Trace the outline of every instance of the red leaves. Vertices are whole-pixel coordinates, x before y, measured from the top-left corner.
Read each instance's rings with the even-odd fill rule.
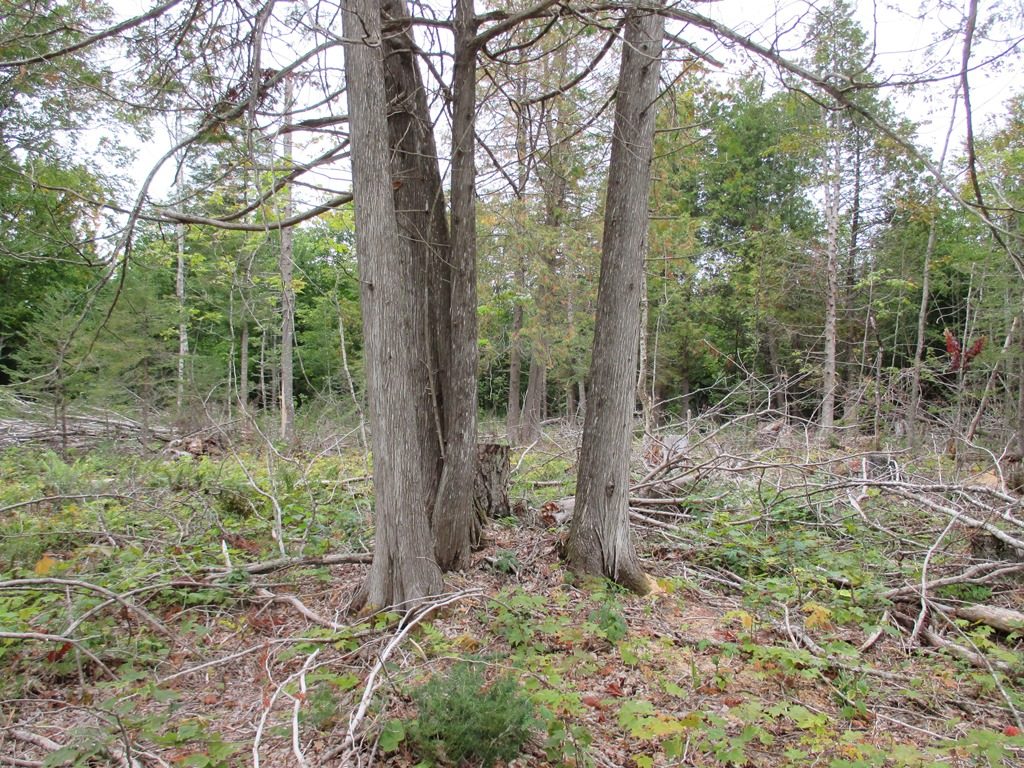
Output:
[[[966,371],[972,360],[978,356],[983,350],[987,340],[986,336],[979,337],[974,342],[965,352],[952,332],[947,328],[944,333],[946,351],[950,358],[950,364],[948,370],[952,372],[961,372]]]
[[[618,698],[623,697],[625,694],[620,683],[613,680],[608,683],[605,687],[605,692],[610,696]]]
[[[944,330],[946,350],[947,354],[951,357],[954,362],[954,366],[959,364],[961,349],[959,342],[948,328]]]
[[[54,663],[59,661],[70,651],[73,646],[73,644],[69,642],[65,642],[58,648],[47,653],[45,657],[47,662]]]
[[[974,344],[967,350],[964,360],[964,368],[968,364],[983,351],[988,337],[984,336],[984,335],[975,340]]]

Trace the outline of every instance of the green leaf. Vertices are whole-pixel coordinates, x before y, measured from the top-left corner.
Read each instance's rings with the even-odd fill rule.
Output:
[[[80,756],[80,750],[72,746],[67,746],[50,753],[45,759],[42,764],[45,768],[56,768],[74,760]]]
[[[406,734],[404,724],[399,719],[391,719],[385,725],[381,732],[379,740],[379,745],[382,751],[386,753],[395,751],[404,739]]]

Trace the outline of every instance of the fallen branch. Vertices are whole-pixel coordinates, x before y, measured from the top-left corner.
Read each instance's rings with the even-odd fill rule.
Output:
[[[986,562],[970,567],[959,575],[934,579],[923,584],[912,585],[891,589],[881,596],[889,600],[916,594],[923,588],[930,590],[944,586],[956,584],[985,584],[1002,577],[1024,572],[1024,563],[1014,564]]]
[[[52,753],[64,749],[65,745],[41,735],[24,729],[13,728],[6,731],[14,740],[33,745],[48,752]],[[103,750],[104,753],[111,757],[124,768],[141,768],[141,764],[136,760],[129,757],[123,749],[116,747],[110,747]],[[0,757],[2,761],[12,765],[27,766],[45,765],[46,761],[40,762],[10,758]],[[65,761],[59,764],[64,765]]]
[[[365,718],[374,693],[380,685],[377,680],[390,656],[401,644],[415,626],[441,609],[461,600],[483,594],[478,588],[439,597],[431,603],[421,603],[409,610],[401,622],[401,628],[380,653],[374,666],[367,677],[364,690],[359,705],[349,718],[349,726],[344,740],[321,757],[321,763],[342,754],[341,765],[348,765],[351,761],[350,756],[356,745],[357,734]]]
[[[88,649],[77,639],[53,634],[34,632],[20,632],[0,631],[0,639],[27,640],[33,640],[58,643],[75,647],[97,665],[109,679],[115,680],[116,676],[97,656]]]
[[[293,595],[279,595],[261,587],[256,593],[257,597],[271,603],[285,603],[292,606],[304,617],[315,623],[335,631],[343,631],[350,628],[346,625],[338,623],[321,616],[309,608],[298,598]]]
[[[174,642],[179,638],[173,633],[151,613],[114,592],[104,587],[81,580],[50,577],[33,578],[9,580],[0,582],[0,589],[22,589],[34,587],[57,586],[68,588],[76,588],[101,594],[111,602],[115,602],[138,616],[155,631]]]
[[[220,567],[211,567],[202,569],[202,573],[224,576],[235,571],[243,571],[251,575],[264,574],[279,570],[310,565],[365,564],[372,563],[372,553],[340,553],[321,556],[282,558],[243,565],[231,569]]]
[[[1017,611],[999,607],[976,604],[953,607],[943,606],[944,609],[956,617],[970,621],[982,623],[1007,633],[1024,631],[1024,613]]]
[[[983,655],[951,641],[943,637],[933,630],[925,627],[920,634],[931,646],[942,650],[959,659],[965,661],[974,667],[991,671],[993,669],[1009,676],[1021,677],[1021,670],[1011,665],[1001,661],[989,659]]]

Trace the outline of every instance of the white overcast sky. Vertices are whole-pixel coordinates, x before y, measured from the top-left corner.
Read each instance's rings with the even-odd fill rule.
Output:
[[[942,46],[930,47],[943,33],[960,28],[970,0],[853,0],[860,21],[876,50],[876,71],[889,75],[950,72],[958,71],[963,37],[952,34]],[[763,44],[775,41],[783,53],[797,59],[804,34],[795,20],[812,18],[815,8],[825,6],[830,0],[721,0],[692,3],[693,10],[719,21]],[[950,121],[950,108],[956,83],[955,79],[927,86],[909,94],[894,90],[885,92],[905,116],[920,124],[919,143],[937,158]],[[971,75],[972,102],[976,133],[984,133],[1004,114],[1006,98],[1024,89],[1020,73],[1019,49],[1003,59],[999,67],[986,67]],[[994,13],[1001,12],[1010,18],[992,36],[1002,39],[995,42],[978,41],[972,63],[1014,46],[1024,35],[1024,0],[980,0],[979,23],[983,23]],[[686,36],[694,36],[712,54],[726,62],[725,76],[741,74],[751,69],[751,58],[729,50],[714,41],[691,31]],[[140,0],[111,0],[121,18],[135,15],[151,5]],[[950,154],[954,156],[961,151],[964,133],[963,110],[958,109]],[[168,166],[151,189],[158,195],[170,187],[172,170]],[[144,161],[154,155],[151,147],[141,154],[136,175],[141,179],[148,170]],[[487,7],[499,7],[501,0],[492,0]],[[478,9],[484,10],[484,2],[478,0]],[[160,144],[159,132],[153,143]]]
[[[934,75],[959,71],[964,37],[950,32],[962,28],[969,0],[852,0],[858,19],[875,48],[875,71],[889,75]],[[984,66],[969,76],[976,134],[992,127],[1005,112],[1004,106],[1009,96],[1024,90],[1020,57],[1024,26],[1024,0],[980,0],[978,22],[980,27],[997,12],[1011,18],[993,29],[991,42],[979,35],[972,50],[972,66],[1008,49],[1016,48],[995,66]],[[827,5],[829,0],[723,0],[697,3],[694,9],[762,42],[769,43],[782,31],[783,48],[790,47],[790,56],[797,56],[802,32],[786,33],[798,18],[810,18],[815,9]],[[896,90],[884,91],[907,117],[920,125],[919,142],[938,156],[947,132],[956,78],[923,87],[910,94]],[[964,138],[963,108],[959,108],[950,152],[955,155]],[[745,63],[729,62],[739,70]],[[945,34],[948,39],[934,46]]]

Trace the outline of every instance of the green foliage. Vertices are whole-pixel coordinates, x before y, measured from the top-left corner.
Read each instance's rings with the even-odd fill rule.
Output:
[[[616,643],[623,639],[628,633],[628,626],[618,605],[612,600],[605,600],[588,615],[588,620],[597,626],[600,634],[611,643]]]
[[[508,761],[518,756],[536,724],[534,705],[519,693],[518,683],[513,676],[500,677],[488,684],[478,664],[459,663],[443,676],[435,676],[412,694],[418,709],[418,716],[406,729],[410,743],[421,757],[440,764],[457,766],[465,760],[486,768],[490,768],[498,761]]]
[[[495,556],[494,569],[502,573],[509,575],[517,573],[522,565],[519,561],[514,551],[502,549],[496,552]]]

